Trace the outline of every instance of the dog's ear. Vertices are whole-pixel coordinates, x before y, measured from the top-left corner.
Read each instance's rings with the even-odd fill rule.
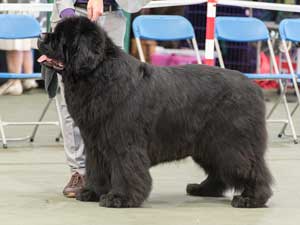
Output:
[[[75,74],[86,74],[93,71],[105,58],[105,39],[106,41],[105,34],[96,31],[92,31],[80,34],[76,38],[75,36],[74,42],[63,50],[64,52],[66,63],[69,67],[69,71],[71,71]]]

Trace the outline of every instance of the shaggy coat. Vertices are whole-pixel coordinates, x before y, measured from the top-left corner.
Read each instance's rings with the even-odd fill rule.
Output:
[[[65,89],[65,95],[69,112],[80,129],[86,148],[86,171],[87,187],[76,198],[82,201],[100,201],[100,206],[111,207],[139,207],[149,195],[151,187],[150,167],[161,163],[179,160],[190,156],[207,173],[207,177],[201,184],[187,184],[187,193],[191,195],[219,197],[228,189],[234,188],[242,193],[233,197],[232,207],[263,207],[272,194],[270,187],[272,179],[264,158],[266,148],[267,136],[265,120],[265,106],[262,92],[258,86],[236,71],[203,65],[191,65],[171,67],[157,67],[141,62],[124,52],[112,42],[105,32],[94,23],[83,17],[65,19],[58,25],[53,33],[49,34],[39,42],[40,52],[59,64]]]

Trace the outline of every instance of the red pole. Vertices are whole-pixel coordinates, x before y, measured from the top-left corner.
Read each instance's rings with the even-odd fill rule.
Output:
[[[207,5],[207,12],[206,31],[205,51],[205,64],[208,65],[213,66],[214,64],[214,40],[215,24],[216,10],[217,0],[208,0]]]

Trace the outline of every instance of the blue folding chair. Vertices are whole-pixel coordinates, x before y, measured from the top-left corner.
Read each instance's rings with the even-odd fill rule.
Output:
[[[286,19],[282,20],[279,26],[279,31],[285,56],[288,63],[288,67],[290,71],[291,75],[293,75],[293,84],[297,98],[297,102],[293,109],[292,108],[291,115],[293,116],[297,110],[300,104],[300,96],[299,92],[298,83],[300,83],[300,74],[296,74],[292,65],[292,62],[288,47],[287,42],[296,43],[300,42],[300,19]],[[286,135],[285,132],[287,125],[285,124],[282,129],[280,133],[281,136]]]
[[[41,31],[40,26],[37,20],[31,16],[25,15],[20,15],[2,14],[0,17],[0,39],[18,39],[35,38],[39,36]],[[4,148],[7,148],[7,141],[16,141],[29,140],[33,141],[37,131],[38,125],[51,125],[60,126],[61,123],[56,121],[52,122],[46,122],[42,121],[51,103],[52,99],[50,99],[47,104],[42,113],[38,121],[39,122],[6,122],[2,120],[1,116],[1,112],[2,108],[0,108],[0,133],[1,137],[0,141],[2,142]],[[14,138],[7,138],[3,127],[10,125],[35,125],[35,128],[33,132],[30,136]],[[39,73],[26,74],[22,73],[18,74],[14,73],[4,73],[0,72],[0,78],[7,79],[41,79],[41,74]],[[61,121],[60,111],[57,109],[59,121]],[[56,107],[60,107],[59,106],[58,101],[55,97]]]
[[[145,59],[141,43],[141,39],[149,40],[164,41],[187,40],[191,40],[195,53],[198,63],[201,64],[201,61],[197,43],[194,30],[192,24],[185,18],[181,16],[177,16],[169,15],[165,16],[159,15],[142,15],[135,18],[133,22],[133,32],[135,37],[140,58],[141,62],[145,62]]]
[[[215,36],[215,43],[219,61],[221,67],[225,68],[224,62],[218,40],[238,42],[253,42],[266,41],[268,45],[269,50],[275,73],[276,74],[254,74],[244,73],[250,79],[274,80],[278,81],[280,87],[281,93],[274,105],[271,109],[266,118],[268,122],[278,122],[283,123],[290,126],[292,133],[294,143],[298,143],[297,137],[294,125],[286,97],[286,93],[287,85],[288,81],[293,79],[293,75],[289,74],[280,74],[279,71],[274,52],[267,27],[265,25],[261,20],[255,18],[243,17],[216,17]],[[276,120],[269,119],[281,101],[284,103],[284,107],[286,112],[286,119]]]

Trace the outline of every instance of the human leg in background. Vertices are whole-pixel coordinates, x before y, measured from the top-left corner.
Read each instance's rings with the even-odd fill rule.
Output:
[[[23,53],[22,51],[12,50],[6,52],[6,57],[8,72],[13,73],[21,73],[22,69],[23,57]],[[20,80],[8,80],[6,83],[1,86],[2,88],[2,90],[0,94],[17,95],[21,95],[23,92],[23,88]]]
[[[31,50],[25,51],[14,50],[10,50],[6,52],[6,57],[8,72],[11,73],[32,73],[33,71],[33,57],[32,52]],[[38,86],[35,80],[31,79],[25,80],[22,84],[21,80],[16,80],[10,79],[12,80],[8,80],[5,84],[1,85],[0,90],[0,94],[5,95],[3,94],[12,95],[21,95],[23,92],[23,90],[28,90],[34,88]]]
[[[33,73],[33,54],[31,50],[27,51],[23,51],[23,72],[26,73]],[[37,82],[33,79],[27,79],[22,81],[23,89],[25,90],[29,90],[38,87],[38,86]]]
[[[71,179],[65,187],[62,193],[67,197],[75,197],[78,192],[83,188],[85,184],[84,180],[85,172],[85,156],[84,145],[80,133],[79,128],[75,125],[73,120],[68,112],[64,96],[64,88],[62,82],[60,81],[60,86],[62,95],[61,106],[61,112],[63,120],[63,130],[64,144],[65,152],[68,164],[71,170]],[[104,13],[104,15],[99,18],[97,22],[108,34],[117,45],[123,48],[124,44],[124,38],[126,30],[126,19],[121,11],[114,11],[112,12]],[[85,16],[87,15],[86,10],[80,8],[76,8],[76,12],[78,15]]]

